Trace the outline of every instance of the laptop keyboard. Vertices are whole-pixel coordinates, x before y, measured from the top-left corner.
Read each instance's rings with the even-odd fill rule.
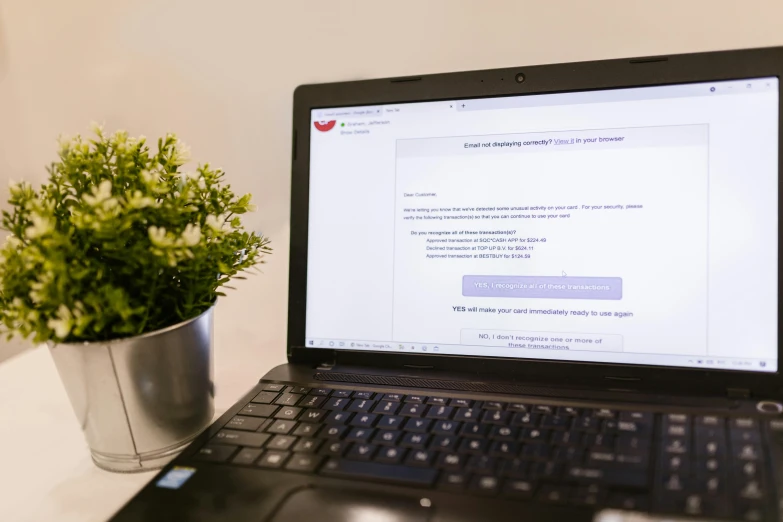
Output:
[[[547,502],[747,520],[766,520],[770,514],[772,492],[758,419],[747,417],[692,416],[687,414],[607,409],[593,409],[502,401],[478,401],[473,399],[266,384],[261,392],[234,417],[193,457],[200,460],[361,480],[375,480],[416,487],[431,487],[454,492]]]

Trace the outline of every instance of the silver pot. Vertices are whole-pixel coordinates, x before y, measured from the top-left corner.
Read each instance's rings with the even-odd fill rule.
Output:
[[[172,459],[199,433],[211,422],[214,411],[213,367],[211,353],[213,333],[213,307],[195,318],[167,328],[134,337],[105,342],[62,344],[50,344],[50,350],[60,376],[85,435],[94,463],[103,469],[120,472],[133,472],[160,468]]]

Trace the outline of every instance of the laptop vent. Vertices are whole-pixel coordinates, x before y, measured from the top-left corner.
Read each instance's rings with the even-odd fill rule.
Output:
[[[391,83],[401,83],[414,82],[421,81],[423,77],[406,77],[402,78],[395,78],[390,80]]]
[[[655,57],[649,57],[630,59],[628,63],[634,64],[638,64],[658,62],[663,62],[668,61],[668,57],[664,56],[657,56]]]
[[[581,390],[497,383],[491,383],[471,381],[456,381],[433,379],[385,376],[334,372],[317,372],[313,375],[315,380],[355,384],[367,384],[429,389],[448,390],[533,396],[583,398],[585,391]],[[596,391],[590,390],[590,400],[618,400],[621,396],[624,401],[642,401],[649,402],[650,396],[636,398],[630,395],[627,390],[609,391]],[[695,406],[705,405],[715,401],[709,398],[687,397],[656,397],[657,401],[662,404],[668,403]]]

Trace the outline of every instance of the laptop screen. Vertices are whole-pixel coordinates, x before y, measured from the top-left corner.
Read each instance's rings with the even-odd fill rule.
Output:
[[[306,347],[320,348],[773,372],[777,371],[778,261],[778,78],[753,78],[744,80],[597,91],[321,109],[313,110],[311,131],[306,324]]]

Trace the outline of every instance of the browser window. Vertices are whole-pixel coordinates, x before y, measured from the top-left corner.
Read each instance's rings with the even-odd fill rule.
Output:
[[[777,372],[778,79],[760,78],[738,81],[541,95],[312,110],[306,342],[308,347],[762,371]]]

